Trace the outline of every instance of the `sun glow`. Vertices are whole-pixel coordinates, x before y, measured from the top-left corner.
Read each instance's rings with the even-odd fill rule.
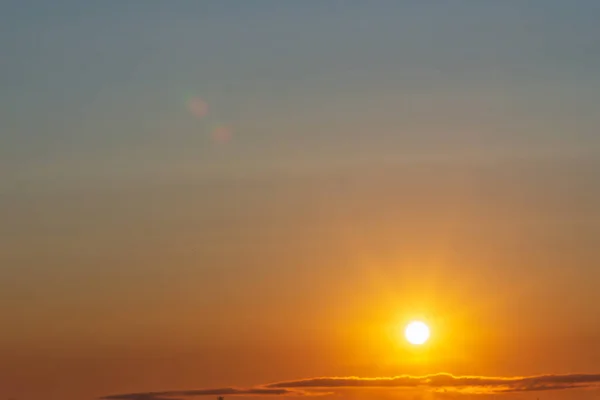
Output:
[[[424,322],[418,321],[413,321],[407,325],[404,332],[406,340],[410,343],[414,345],[421,345],[425,343],[429,338],[430,334],[430,330],[428,326]]]

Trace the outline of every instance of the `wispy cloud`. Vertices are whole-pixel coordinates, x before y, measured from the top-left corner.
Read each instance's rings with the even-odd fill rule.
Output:
[[[232,388],[189,390],[120,394],[102,397],[106,400],[171,400],[194,396],[264,396],[268,395],[279,396],[316,396],[329,394],[337,389],[366,388],[409,388],[420,388],[440,392],[453,392],[475,394],[492,394],[496,393],[575,389],[581,388],[600,389],[600,374],[572,374],[558,375],[554,374],[522,377],[457,376],[446,373],[419,376],[403,375],[399,376],[370,378],[364,377],[319,377],[270,383],[246,389]]]

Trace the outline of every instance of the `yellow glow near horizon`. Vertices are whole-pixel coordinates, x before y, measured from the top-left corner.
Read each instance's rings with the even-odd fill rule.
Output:
[[[406,326],[405,331],[405,337],[408,342],[414,345],[421,345],[425,343],[429,339],[430,335],[430,330],[428,326],[424,322],[418,321],[413,321]]]

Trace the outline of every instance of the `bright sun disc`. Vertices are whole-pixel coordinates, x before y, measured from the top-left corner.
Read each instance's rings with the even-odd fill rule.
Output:
[[[430,335],[430,331],[428,326],[424,323],[420,321],[413,321],[406,326],[405,331],[405,336],[406,340],[412,344],[416,345],[420,345],[425,343],[428,339]]]

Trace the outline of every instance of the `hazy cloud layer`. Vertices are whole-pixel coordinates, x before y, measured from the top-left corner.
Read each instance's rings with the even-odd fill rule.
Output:
[[[472,393],[489,393],[564,389],[577,388],[600,388],[600,374],[545,375],[525,377],[497,377],[475,376],[457,376],[443,373],[434,375],[420,376],[412,376],[406,375],[393,377],[371,378],[349,377],[323,377],[281,382],[265,385],[270,388],[301,388],[308,389],[331,388],[351,388],[355,387],[368,388],[406,388],[423,387],[443,391],[462,391]]]
[[[366,378],[360,377],[320,377],[271,383],[246,389],[226,388],[121,394],[103,397],[104,400],[171,400],[184,397],[209,395],[216,396],[262,396],[266,395],[285,396],[314,396],[329,394],[337,389],[362,388],[422,388],[440,392],[454,392],[474,394],[489,394],[507,392],[518,392],[585,388],[592,389],[600,389],[600,374],[584,374],[544,375],[524,377],[455,376],[446,373],[421,376],[414,376],[406,375],[391,377]]]

